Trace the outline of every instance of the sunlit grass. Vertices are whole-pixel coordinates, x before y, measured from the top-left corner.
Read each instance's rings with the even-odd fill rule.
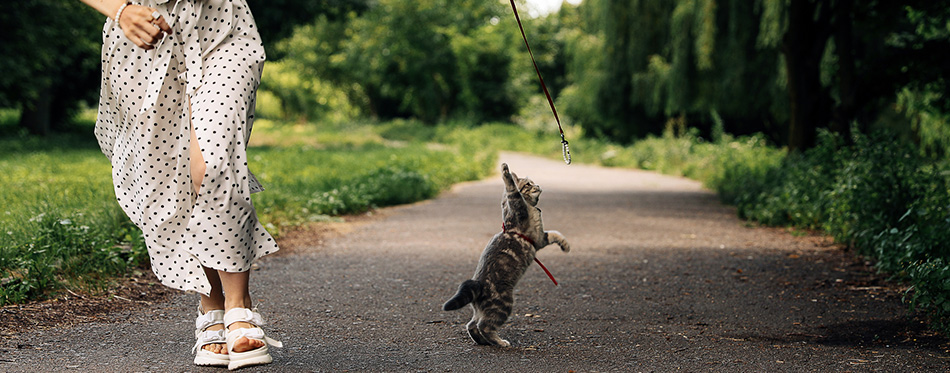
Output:
[[[283,227],[296,226],[307,221],[325,220],[326,216],[357,213],[377,207],[413,202],[432,197],[456,182],[478,179],[488,173],[494,162],[494,153],[487,149],[480,152],[455,146],[438,149],[419,143],[384,144],[377,134],[353,137],[345,133],[336,133],[340,140],[327,143],[323,141],[324,146],[302,145],[275,147],[252,147],[249,151],[252,169],[268,191],[254,195],[254,200],[259,213],[272,231],[278,234]],[[358,138],[363,140],[359,142],[349,141]]]
[[[0,142],[0,255],[0,304],[21,302],[33,298],[40,298],[62,287],[95,291],[108,285],[108,278],[142,262],[145,257],[140,237],[119,209],[112,192],[109,163],[95,145],[71,136],[58,136],[42,139],[18,135],[4,137]]]

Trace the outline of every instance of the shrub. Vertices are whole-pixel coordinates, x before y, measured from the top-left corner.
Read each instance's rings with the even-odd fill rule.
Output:
[[[779,163],[748,161],[739,156],[726,158],[722,164],[722,178],[712,183],[724,200],[737,206],[741,217],[771,225],[786,225],[826,231],[838,241],[854,246],[863,254],[875,259],[877,268],[911,284],[905,296],[912,308],[927,311],[932,318],[934,327],[950,334],[950,268],[944,258],[950,255],[950,192],[946,178],[931,161],[921,156],[912,145],[893,140],[888,134],[855,135],[849,144],[833,134],[823,133],[816,147],[802,154],[791,154]]]

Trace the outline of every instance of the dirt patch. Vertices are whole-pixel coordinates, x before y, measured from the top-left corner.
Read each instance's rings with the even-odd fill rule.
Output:
[[[8,337],[24,332],[56,327],[103,320],[107,314],[117,311],[145,307],[167,300],[175,291],[162,285],[150,270],[136,270],[131,277],[116,279],[117,285],[101,294],[82,294],[67,290],[62,294],[53,299],[0,307],[0,336]]]
[[[362,225],[388,215],[388,210],[382,210],[376,210],[357,215],[348,215],[340,218],[340,221],[320,222],[315,222],[296,228],[284,233],[277,239],[280,250],[271,256],[280,257],[320,248],[326,240],[341,236],[351,232],[358,227]]]

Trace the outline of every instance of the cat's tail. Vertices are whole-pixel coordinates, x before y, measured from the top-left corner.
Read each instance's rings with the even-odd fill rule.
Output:
[[[460,285],[456,294],[443,305],[443,310],[448,311],[457,310],[470,303],[478,296],[482,293],[482,283],[478,281],[469,279],[465,281]]]

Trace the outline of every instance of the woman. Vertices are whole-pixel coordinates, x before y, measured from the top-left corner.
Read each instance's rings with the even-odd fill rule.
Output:
[[[280,343],[264,336],[261,317],[252,307],[249,291],[249,268],[255,259],[278,250],[276,243],[259,223],[249,195],[263,189],[247,168],[246,146],[252,127],[255,97],[265,56],[256,26],[245,0],[145,0],[135,4],[121,0],[81,0],[108,17],[103,29],[102,80],[96,135],[103,152],[112,162],[114,187],[119,204],[145,236],[153,270],[165,286],[201,293],[196,326],[195,365],[226,365],[231,369],[272,362],[267,345],[280,347]]]

